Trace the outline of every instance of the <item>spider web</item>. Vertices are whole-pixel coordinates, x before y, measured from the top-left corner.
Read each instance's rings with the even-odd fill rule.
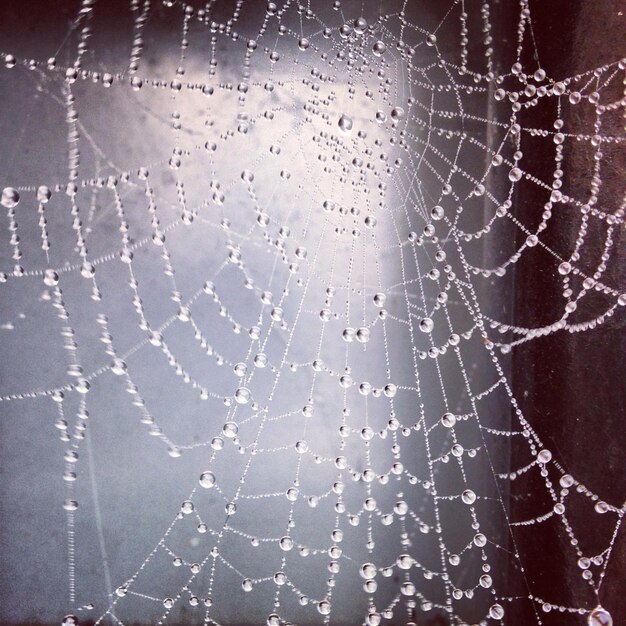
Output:
[[[107,3],[82,0],[60,51],[47,60],[2,52],[4,84],[30,90],[58,113],[63,145],[35,119],[36,145],[53,156],[42,187],[12,169],[2,196],[10,233],[2,279],[5,353],[18,353],[30,377],[6,376],[1,399],[10,417],[39,410],[53,415],[62,446],[46,431],[55,483],[39,512],[64,532],[63,560],[51,564],[58,577],[46,601],[56,623],[244,623],[421,623],[440,614],[447,624],[510,623],[519,606],[530,605],[536,624],[549,623],[549,614],[596,626],[613,622],[597,601],[625,509],[568,472],[529,422],[513,390],[511,357],[517,346],[553,334],[591,332],[626,304],[626,296],[610,278],[623,218],[623,200],[603,195],[603,167],[624,139],[608,132],[622,111],[623,60],[557,80],[545,73],[537,56],[528,2],[516,6],[515,63],[501,69],[494,32],[498,6],[459,2],[427,8],[407,2],[209,2],[204,6],[131,0],[132,28],[111,48],[112,27],[99,22]],[[551,525],[563,544],[563,559],[579,566],[580,580],[555,581],[553,598],[536,595],[523,547],[538,525]],[[536,325],[517,326],[506,305],[513,291],[512,272],[530,259],[559,280]],[[579,163],[576,150],[587,156],[589,184],[569,191],[569,161]],[[577,223],[576,237],[559,248],[547,236],[551,221]],[[532,223],[518,210],[525,197],[539,198]],[[536,147],[549,152],[548,166],[524,156]],[[524,516],[514,502],[530,493],[534,501]],[[601,250],[588,244],[590,229],[603,233]]]

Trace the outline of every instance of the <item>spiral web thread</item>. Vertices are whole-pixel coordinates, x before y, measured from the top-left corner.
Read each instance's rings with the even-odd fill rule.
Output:
[[[240,602],[254,623],[409,623],[440,612],[451,624],[507,623],[519,603],[532,604],[537,625],[556,613],[574,623],[610,624],[610,617],[597,600],[624,512],[624,504],[609,502],[564,469],[527,420],[511,389],[509,355],[517,346],[553,333],[592,332],[626,304],[626,295],[606,278],[623,224],[623,201],[602,196],[604,153],[621,146],[624,138],[603,131],[623,108],[623,60],[561,80],[545,75],[533,46],[532,16],[526,1],[519,2],[515,64],[503,74],[497,68],[491,3],[452,2],[421,23],[408,3],[208,3],[206,7],[132,0],[133,41],[124,71],[102,70],[90,45],[100,3],[83,0],[64,45],[71,61],[18,58],[6,50],[1,56],[13,81],[32,82],[67,115],[68,181],[4,189],[14,267],[2,274],[3,289],[45,284],[39,306],[54,308],[67,361],[65,382],[4,393],[2,403],[48,402],[54,409],[63,447],[68,587],[66,625],[87,619],[123,625],[128,607],[138,607],[154,623],[177,622],[183,604],[192,623],[229,624],[229,606]],[[171,504],[171,523],[139,563],[110,568],[105,539],[93,464],[99,441],[90,434],[92,421],[127,419],[138,414],[143,434],[154,436],[165,460],[200,453],[197,473],[180,481],[180,500]],[[84,121],[80,97],[108,87],[121,99],[143,97],[168,123],[167,145],[151,161],[119,165]],[[553,318],[535,327],[518,327],[490,312],[512,269],[539,250],[546,270],[559,276],[563,294],[547,307]],[[541,524],[553,524],[566,543],[565,558],[580,565],[578,604],[532,594],[532,564],[524,561],[523,544]],[[107,598],[91,603],[81,587],[79,522],[84,501],[76,495],[81,481],[89,482]],[[180,25],[178,68],[166,79],[151,78],[143,40],[155,20]],[[590,156],[589,183],[582,194],[567,192],[568,150],[574,144]],[[568,250],[554,250],[542,237],[555,215],[566,212],[580,224]],[[532,225],[517,217],[515,198],[531,192],[544,200]],[[523,151],[535,142],[550,145],[553,169],[537,172]],[[135,372],[149,371],[152,363],[166,366],[162,387],[144,394]],[[515,518],[508,499],[529,491],[538,504],[534,518]],[[179,433],[186,404],[202,407],[198,440]],[[497,236],[524,242],[492,263],[480,264]],[[103,379],[130,405],[126,416],[107,414]],[[160,393],[180,396],[180,421],[159,418]],[[600,553],[588,553],[584,539],[609,518]],[[274,533],[256,529],[255,511],[272,510]],[[603,250],[586,252],[588,228],[603,232]],[[593,125],[568,128],[567,121],[580,107]],[[111,303],[118,293],[131,303],[132,315],[121,316]],[[538,109],[553,125],[542,128],[524,120]],[[570,520],[572,508],[584,509],[588,524],[576,528]],[[20,223],[37,207],[39,226],[28,231]],[[274,473],[274,491],[258,477],[268,468]],[[202,39],[211,56],[193,55],[194,43]],[[508,468],[510,447],[526,465]],[[184,108],[187,101],[204,108],[203,116]],[[129,330],[119,345],[112,327]],[[95,357],[84,365],[83,341]],[[72,321],[83,313],[88,322],[79,328]]]

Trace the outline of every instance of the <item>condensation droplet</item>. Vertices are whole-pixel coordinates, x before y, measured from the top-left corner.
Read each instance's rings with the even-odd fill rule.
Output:
[[[373,54],[378,57],[382,56],[386,50],[386,46],[384,42],[379,40],[374,43],[374,44],[372,48]]]
[[[293,548],[294,544],[293,540],[292,538],[288,536],[283,536],[279,541],[280,548],[284,551],[289,551]]]
[[[360,570],[360,574],[365,580],[372,579],[376,576],[377,570],[376,566],[371,563],[366,563],[361,566]]]
[[[345,133],[349,133],[353,127],[353,121],[351,117],[343,113],[339,118],[338,125],[341,131]]]
[[[469,505],[473,504],[476,500],[476,495],[473,490],[468,489],[463,491],[461,496],[464,503]]]
[[[4,207],[9,208],[14,208],[18,204],[20,199],[20,195],[16,189],[12,187],[7,187],[3,189],[1,196],[0,202]]]
[[[608,611],[599,605],[590,613],[587,620],[588,626],[613,626],[613,621],[612,617]]]
[[[237,403],[242,404],[246,404],[250,401],[251,395],[250,390],[244,387],[236,389],[235,395],[235,399]]]
[[[200,485],[205,488],[211,488],[215,485],[216,479],[214,474],[210,471],[206,471],[201,474],[199,481]]]
[[[58,284],[59,280],[59,276],[57,272],[51,269],[47,269],[44,273],[44,283],[48,286],[54,286]]]
[[[420,320],[419,327],[422,332],[427,333],[431,333],[434,327],[433,319],[429,318],[424,318]]]
[[[46,204],[50,200],[51,196],[51,191],[49,187],[44,185],[40,185],[37,190],[37,199],[39,203]]]

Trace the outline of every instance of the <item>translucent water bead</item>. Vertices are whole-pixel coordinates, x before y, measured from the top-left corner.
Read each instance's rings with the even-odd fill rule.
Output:
[[[601,606],[599,604],[588,616],[587,622],[589,626],[613,626],[613,621],[612,617],[608,611]]]
[[[338,125],[341,131],[345,133],[349,133],[353,127],[353,121],[351,117],[343,113],[338,120]]]
[[[14,208],[19,203],[20,199],[20,195],[17,190],[11,187],[7,187],[3,189],[1,196],[0,202],[4,207],[9,208]]]

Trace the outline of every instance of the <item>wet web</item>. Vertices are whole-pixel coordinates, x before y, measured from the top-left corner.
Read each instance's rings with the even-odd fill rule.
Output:
[[[205,6],[132,0],[119,18],[133,21],[120,63],[97,38],[102,1],[82,0],[58,54],[48,60],[2,52],[4,80],[30,88],[64,116],[64,145],[49,144],[60,178],[15,183],[3,175],[9,241],[4,253],[3,299],[25,303],[43,319],[39,345],[54,372],[34,366],[28,389],[9,378],[3,385],[1,406],[43,407],[56,425],[57,500],[66,543],[54,594],[65,609],[57,621],[126,624],[142,618],[152,623],[413,623],[440,613],[450,624],[507,623],[520,604],[530,604],[538,625],[552,612],[594,626],[613,623],[598,598],[625,508],[582,483],[527,421],[511,381],[511,356],[517,347],[552,334],[592,332],[626,306],[626,295],[609,277],[623,220],[623,200],[603,195],[605,156],[624,142],[604,129],[622,114],[623,60],[557,80],[543,71],[534,43],[532,15],[525,0],[516,5],[514,63],[501,69],[493,24],[500,9],[490,3],[451,2],[423,14],[408,2],[210,2]],[[134,504],[160,527],[155,543],[140,524],[123,530],[143,551],[139,561],[108,553],[107,508],[127,488],[93,463],[101,446],[124,448],[127,428],[148,442],[131,459],[126,479],[141,485],[144,471],[172,475],[166,504],[154,494]],[[565,545],[562,557],[581,574],[575,604],[535,594],[524,546],[538,525],[551,524]],[[557,277],[558,287],[535,326],[517,326],[504,304],[512,295],[514,268],[530,262]],[[570,192],[569,162],[576,150],[587,155],[588,183]],[[553,220],[578,224],[575,238],[558,249],[546,235]],[[3,322],[3,338],[13,347],[26,335],[19,317]],[[83,579],[88,567],[96,568],[105,584],[98,598]],[[516,210],[526,195],[538,199],[532,222]],[[522,517],[512,502],[531,493],[534,514]],[[537,145],[551,156],[540,164],[526,157]],[[602,247],[588,249],[588,230],[602,232]],[[96,436],[99,421],[109,423],[111,443]],[[146,145],[125,155],[125,135]],[[149,48],[165,32],[175,45]]]

